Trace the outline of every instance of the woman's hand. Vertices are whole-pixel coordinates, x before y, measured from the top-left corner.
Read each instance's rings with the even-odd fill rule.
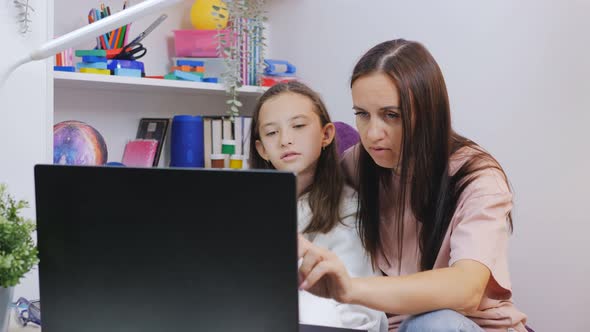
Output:
[[[341,303],[350,303],[352,300],[352,280],[347,271],[344,265],[336,255],[326,249],[318,247],[309,242],[301,235],[298,236],[298,256],[302,261],[299,271],[300,281],[300,288],[320,297],[332,298]]]

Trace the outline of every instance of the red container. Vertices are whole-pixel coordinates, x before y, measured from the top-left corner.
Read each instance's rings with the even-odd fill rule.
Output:
[[[219,32],[216,30],[175,30],[174,32],[176,57],[218,57],[217,50],[218,41],[216,35]],[[227,30],[220,30],[220,32],[226,34],[226,41],[228,32]]]

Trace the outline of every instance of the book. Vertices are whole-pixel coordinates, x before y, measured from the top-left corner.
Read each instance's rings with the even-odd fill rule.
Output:
[[[157,147],[156,153],[153,162],[153,166],[156,167],[158,166],[162,150],[167,133],[168,128],[170,120],[167,118],[142,118],[140,120],[136,136],[136,139],[154,139],[158,142]]]
[[[249,168],[250,146],[250,133],[252,121],[252,117],[243,117],[243,121],[242,128],[243,128],[242,143],[243,148],[242,149],[244,157],[243,169],[244,168],[245,169]]]
[[[136,139],[128,142],[125,146],[122,162],[125,166],[132,167],[153,167],[154,160],[158,147],[158,141],[154,139]]]
[[[204,128],[203,132],[204,136],[203,142],[204,148],[204,162],[205,168],[211,168],[212,141],[212,118],[204,117],[203,120],[203,124]]]
[[[221,154],[222,142],[222,119],[213,119],[212,122],[212,141],[211,139],[212,145],[212,154]]]
[[[222,135],[222,139],[225,140],[231,140],[235,138],[233,138],[232,123],[231,119],[227,117],[223,117],[222,120],[223,126]]]
[[[234,140],[236,141],[235,152],[236,155],[242,155],[243,147],[243,118],[242,116],[238,116],[234,118]]]

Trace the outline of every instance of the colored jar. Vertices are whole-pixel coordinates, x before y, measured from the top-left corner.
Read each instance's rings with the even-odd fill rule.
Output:
[[[229,167],[233,169],[242,169],[243,167],[243,159],[242,155],[232,155],[230,158]]]
[[[211,157],[211,167],[214,168],[220,168],[220,169],[225,167],[225,157],[227,157],[223,154],[212,154]]]

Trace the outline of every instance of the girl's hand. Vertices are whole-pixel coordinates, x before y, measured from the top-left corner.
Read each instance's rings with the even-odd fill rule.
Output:
[[[302,261],[299,271],[299,275],[301,283],[299,288],[321,297],[332,298],[341,303],[349,303],[352,299],[352,280],[343,264],[337,256],[328,250],[318,247],[309,242],[301,235],[298,236],[298,256]]]

